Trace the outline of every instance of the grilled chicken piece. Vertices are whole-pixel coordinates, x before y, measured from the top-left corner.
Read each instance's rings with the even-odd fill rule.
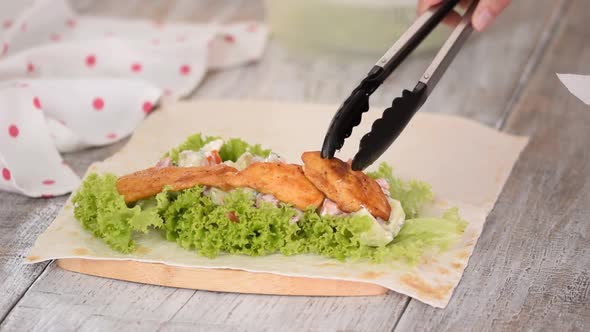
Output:
[[[174,192],[200,185],[215,187],[225,190],[243,187],[248,187],[266,194],[271,194],[281,201],[292,205],[302,210],[312,206],[318,207],[322,204],[324,196],[304,175],[301,166],[275,162],[277,163],[256,163],[252,164],[242,171],[238,172],[235,168],[222,164],[212,166],[192,167],[173,167],[151,168],[120,177],[117,181],[116,186],[119,193],[124,196],[126,203],[134,202],[141,199],[152,197],[161,192],[166,185],[170,186]]]
[[[327,159],[322,159],[319,152],[306,152],[301,156],[304,163],[303,170],[306,177],[322,192],[331,200],[335,202],[342,211],[349,212],[354,212],[358,211],[364,207],[374,216],[386,221],[390,219],[391,207],[386,197],[378,183],[360,171],[353,171],[350,165],[337,158]]]
[[[259,163],[253,163],[233,177],[231,181],[232,186],[237,187],[249,187],[265,194],[273,194],[279,201],[291,204],[301,210],[304,210],[311,206],[318,208],[321,206],[325,196],[306,178],[300,165],[282,163],[278,162],[263,162]]]
[[[161,192],[167,184],[175,191],[178,191],[200,185],[210,186],[219,188],[223,190],[228,190],[232,188],[228,181],[238,172],[236,168],[221,164],[220,165],[197,167],[163,167],[159,168],[155,167],[140,171],[127,175],[121,177],[117,180],[116,185],[119,194],[123,195],[126,203],[134,202],[141,199],[152,197]]]

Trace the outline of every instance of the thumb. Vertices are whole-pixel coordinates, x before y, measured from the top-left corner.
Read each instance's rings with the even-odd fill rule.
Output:
[[[478,31],[482,31],[487,28],[500,13],[510,4],[511,0],[481,0],[476,9],[473,16],[472,22],[474,29]]]

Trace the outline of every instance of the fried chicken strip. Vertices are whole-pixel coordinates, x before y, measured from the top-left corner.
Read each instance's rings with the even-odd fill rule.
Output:
[[[263,163],[253,163],[233,177],[230,181],[233,187],[248,187],[263,193],[274,195],[279,201],[291,204],[302,211],[311,206],[318,208],[320,207],[325,197],[305,176],[300,165],[290,164],[275,162],[265,162]]]
[[[322,192],[331,200],[335,202],[341,210],[349,213],[358,211],[365,206],[372,215],[387,221],[390,217],[391,207],[385,195],[377,182],[369,177],[361,171],[353,171],[350,165],[337,158],[327,159],[321,158],[320,152],[306,152],[301,156],[304,163],[303,171],[306,177]]]
[[[238,173],[235,168],[221,164],[212,166],[194,167],[173,167],[151,168],[120,177],[117,181],[116,186],[119,193],[124,196],[126,204],[145,198],[152,197],[161,192],[166,185],[170,186],[174,192],[200,185],[215,187],[225,190],[243,187],[251,188],[266,194],[272,194],[279,200],[303,210],[311,206],[318,207],[322,204],[324,196],[304,175],[301,166],[282,163],[254,163]]]
[[[229,184],[230,179],[238,173],[237,169],[223,164],[218,165],[199,167],[176,167],[172,166],[159,168],[155,167],[140,171],[120,177],[116,183],[116,187],[119,193],[124,196],[126,203],[134,202],[141,199],[152,197],[161,192],[167,184],[174,191],[179,191],[201,185],[216,187],[226,191],[233,187]]]

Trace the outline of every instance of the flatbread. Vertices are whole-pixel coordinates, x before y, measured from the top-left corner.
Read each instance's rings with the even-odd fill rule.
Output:
[[[74,218],[70,199],[48,229],[38,238],[27,259],[29,263],[61,258],[115,259],[162,263],[170,265],[206,268],[227,268],[284,275],[368,282],[405,294],[436,307],[445,307],[460,279],[481,233],[487,216],[491,210],[520,153],[527,143],[527,138],[508,135],[463,118],[445,115],[419,113],[396,142],[380,159],[393,165],[395,174],[407,179],[416,178],[430,183],[435,193],[435,202],[424,211],[424,215],[438,216],[447,208],[457,206],[462,217],[469,222],[462,241],[453,248],[441,254],[427,254],[417,266],[411,268],[400,264],[374,264],[363,261],[345,263],[314,255],[253,257],[222,255],[214,259],[205,258],[165,240],[156,231],[138,239],[138,247],[146,249],[127,255],[116,252],[84,230]],[[122,175],[152,166],[165,152],[183,142],[187,136],[197,132],[224,137],[238,137],[253,143],[260,143],[278,153],[288,161],[298,163],[302,151],[319,150],[328,123],[337,107],[332,105],[289,104],[246,101],[204,101],[202,102],[172,104],[153,114],[140,126],[130,141],[121,151],[104,161],[90,166],[88,172],[109,172]],[[366,115],[362,125],[357,128],[339,155],[345,161],[354,155],[360,136],[369,131],[370,125],[380,114],[376,108]]]

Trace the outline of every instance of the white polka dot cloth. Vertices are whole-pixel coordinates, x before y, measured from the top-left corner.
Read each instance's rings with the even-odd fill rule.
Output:
[[[76,15],[64,0],[20,1],[0,1],[0,190],[15,192],[34,197],[49,197],[69,193],[79,185],[80,179],[62,160],[60,152],[73,151],[92,146],[106,145],[128,136],[157,103],[161,96],[178,98],[188,95],[199,83],[208,69],[218,69],[250,63],[261,56],[267,40],[267,30],[264,25],[254,22],[223,25],[217,24],[178,24],[84,16]]]

